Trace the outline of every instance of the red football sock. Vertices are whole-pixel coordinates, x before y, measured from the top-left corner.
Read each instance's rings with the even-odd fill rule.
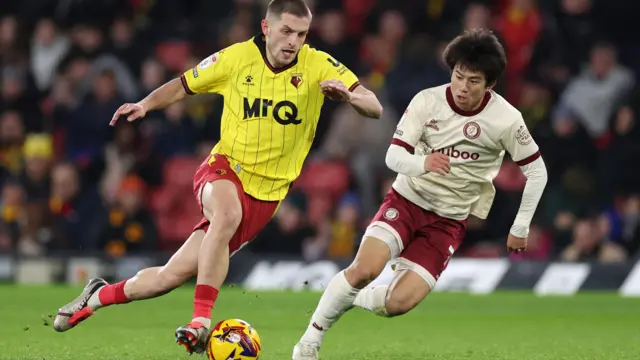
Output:
[[[200,318],[211,319],[211,311],[218,296],[219,290],[207,285],[196,285],[195,289],[194,306],[193,319]]]
[[[127,280],[125,280],[114,284],[108,285],[104,287],[100,290],[98,295],[100,303],[104,306],[107,306],[117,304],[121,304],[131,302],[126,296],[124,291],[124,287]]]

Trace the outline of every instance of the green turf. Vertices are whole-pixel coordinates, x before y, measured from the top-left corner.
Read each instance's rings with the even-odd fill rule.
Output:
[[[392,319],[380,318],[359,309],[351,311],[327,335],[320,357],[325,360],[372,359],[515,359],[519,360],[546,359],[640,359],[640,300],[621,298],[614,294],[589,294],[565,298],[537,298],[529,294],[515,293],[500,293],[484,296],[435,293],[409,315]],[[57,333],[45,322],[52,323],[46,316],[54,313],[58,306],[77,295],[77,288],[0,286],[0,359],[56,360],[61,359],[113,360],[120,359],[155,360],[188,358],[184,350],[173,343],[173,330],[190,319],[192,288],[180,289],[162,298],[104,309],[85,323],[66,333]],[[291,349],[302,333],[319,297],[317,293],[263,293],[247,292],[237,289],[224,289],[214,311],[215,319],[237,317],[252,323],[261,335],[263,347],[262,360],[290,359]]]

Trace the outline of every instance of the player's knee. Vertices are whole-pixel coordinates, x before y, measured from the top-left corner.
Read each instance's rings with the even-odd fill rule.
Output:
[[[386,311],[389,317],[393,317],[402,315],[407,313],[418,305],[421,300],[417,297],[413,296],[409,293],[393,289],[388,292],[385,302]]]
[[[222,229],[228,230],[234,233],[240,224],[242,217],[242,209],[238,206],[226,206],[216,210],[213,214],[212,224],[214,222],[219,224]]]
[[[375,263],[368,263],[356,261],[346,269],[345,274],[346,278],[353,286],[357,288],[361,288],[369,284],[379,276],[383,269],[378,267]]]
[[[226,180],[221,180],[214,183],[207,183],[202,191],[202,203],[204,215],[211,224],[216,226],[217,231],[235,233],[242,219],[242,206],[239,200],[236,186],[233,182]]]

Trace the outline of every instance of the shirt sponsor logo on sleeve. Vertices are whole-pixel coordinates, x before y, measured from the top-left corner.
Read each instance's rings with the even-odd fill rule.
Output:
[[[218,53],[216,53],[211,56],[206,58],[200,62],[199,67],[200,69],[204,69],[217,62],[218,58]]]
[[[383,215],[385,219],[386,219],[391,221],[397,219],[399,215],[398,211],[394,208],[390,208],[386,210]]]
[[[516,133],[516,139],[519,144],[524,146],[530,144],[532,141],[532,137],[529,132],[526,126],[520,126]]]

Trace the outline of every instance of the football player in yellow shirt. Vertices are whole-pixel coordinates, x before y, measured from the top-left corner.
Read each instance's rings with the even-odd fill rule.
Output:
[[[347,102],[361,115],[378,119],[383,109],[375,95],[360,85],[356,76],[345,66],[328,54],[305,45],[312,15],[303,0],[273,0],[268,7],[266,17],[262,22],[262,33],[247,41],[232,45],[206,58],[198,65],[160,87],[140,102],[121,106],[112,117],[111,126],[122,116],[131,121],[144,117],[147,112],[163,108],[190,95],[201,93],[217,93],[224,96],[224,107],[221,123],[221,139],[194,174],[194,194],[202,210],[203,218],[191,235],[165,266],[143,269],[133,278],[110,285],[102,279],[92,279],[80,296],[60,309],[54,321],[54,329],[65,332],[90,316],[101,307],[160,296],[183,284],[192,276],[197,275],[193,316],[190,323],[176,330],[176,340],[191,352],[204,352],[211,321],[211,311],[227,274],[230,256],[250,242],[269,221],[286,195],[291,184],[299,175],[314,138],[321,109],[325,97],[333,100]]]

